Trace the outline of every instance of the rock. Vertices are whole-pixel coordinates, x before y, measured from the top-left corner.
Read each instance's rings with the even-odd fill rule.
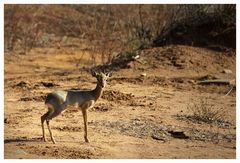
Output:
[[[8,118],[4,118],[4,123],[8,124],[9,122]]]
[[[230,85],[235,86],[236,86],[236,80],[234,79],[229,81]]]
[[[34,71],[39,73],[44,72],[48,71],[47,70],[47,68],[43,67],[36,67],[38,68],[34,69]]]
[[[144,77],[148,74],[144,73],[139,74],[143,77]]]
[[[136,60],[140,58],[140,57],[141,56],[137,55],[132,57],[134,58],[132,59]]]
[[[192,84],[196,84],[197,83],[193,80],[189,80],[188,82]]]
[[[50,82],[41,82],[41,84],[45,87],[51,87],[58,86],[60,85]]]
[[[30,88],[30,85],[28,81],[22,81],[20,82],[15,85],[16,87],[25,88]]]
[[[151,137],[156,140],[158,140],[166,142],[166,138],[165,137],[158,134],[153,134]]]
[[[16,150],[15,153],[19,155],[26,155],[27,153],[25,151],[21,150]]]
[[[223,69],[222,73],[231,74],[232,74],[232,71],[229,69]]]
[[[189,136],[186,135],[184,131],[168,131],[168,133],[170,133],[172,137],[180,139],[189,139]]]

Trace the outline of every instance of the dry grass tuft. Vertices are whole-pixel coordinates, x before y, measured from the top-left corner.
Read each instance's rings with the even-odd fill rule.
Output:
[[[200,101],[196,103],[190,104],[187,108],[191,115],[189,116],[188,117],[197,121],[199,121],[207,123],[213,123],[218,122],[216,123],[222,122],[226,122],[226,111],[225,109],[221,107],[217,107],[213,104],[210,104],[207,98],[203,98],[205,99],[200,99]]]
[[[186,115],[178,115],[175,117],[179,120],[181,120],[190,121],[196,123],[200,123],[215,124],[222,128],[228,128],[232,125],[227,119],[226,109],[225,109],[222,107],[216,107],[216,105],[210,103],[207,97],[199,100],[199,102],[195,102],[191,104],[189,104],[187,108],[188,112],[188,114]]]

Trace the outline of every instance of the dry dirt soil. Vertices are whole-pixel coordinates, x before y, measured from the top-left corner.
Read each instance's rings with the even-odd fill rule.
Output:
[[[173,45],[169,46],[144,50],[139,53],[139,59],[129,63],[127,68],[114,71],[102,96],[93,108],[88,111],[88,135],[90,143],[85,143],[83,136],[83,120],[81,112],[70,109],[51,121],[52,131],[57,143],[52,145],[46,125],[47,142],[43,142],[40,118],[47,110],[44,101],[46,94],[54,90],[67,89],[93,89],[97,81],[82,67],[89,65],[90,57],[87,53],[76,47],[46,48],[39,48],[33,49],[27,54],[5,53],[4,58],[4,153],[5,159],[15,158],[32,159],[48,159],[52,158],[61,159],[82,159],[88,158],[92,159],[105,158],[111,159],[118,158],[133,158],[137,159],[148,158],[166,159],[181,158],[236,158],[236,94],[234,88],[228,96],[223,96],[231,89],[229,85],[216,84],[200,85],[199,81],[207,79],[235,79],[236,69],[236,57],[234,51],[215,51],[203,48],[187,46]],[[204,106],[215,110],[216,120],[208,119],[206,123],[193,116],[193,112],[198,106],[204,110]],[[200,103],[204,100],[207,104]],[[229,72],[223,69],[229,69]]]

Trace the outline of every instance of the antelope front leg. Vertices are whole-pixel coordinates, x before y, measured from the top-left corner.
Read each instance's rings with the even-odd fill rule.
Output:
[[[41,115],[41,120],[42,132],[43,136],[42,137],[43,141],[46,142],[45,132],[44,127],[44,120],[45,122],[47,115],[48,117],[49,112],[45,113],[42,117]]]
[[[41,124],[42,128],[42,134],[43,134],[42,138],[45,143],[46,141],[44,127],[44,122],[43,120]]]
[[[54,145],[55,144],[56,144],[55,140],[52,134],[51,129],[49,124],[49,120],[46,121],[47,125],[50,135],[51,139]]]
[[[83,118],[84,122],[84,136],[85,142],[87,142],[88,144],[89,141],[87,137],[87,109],[82,109]]]

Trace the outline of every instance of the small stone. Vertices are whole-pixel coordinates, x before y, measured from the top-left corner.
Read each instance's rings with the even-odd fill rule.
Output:
[[[229,69],[223,69],[222,73],[231,74],[232,74],[232,71]]]
[[[27,154],[25,151],[21,150],[16,150],[15,152],[16,154],[25,155]]]
[[[195,84],[197,83],[193,80],[189,80],[189,83]]]
[[[141,73],[141,76],[145,77],[147,74],[145,73]]]
[[[132,59],[136,60],[140,58],[140,57],[141,56],[137,55],[132,57],[134,58]]]

